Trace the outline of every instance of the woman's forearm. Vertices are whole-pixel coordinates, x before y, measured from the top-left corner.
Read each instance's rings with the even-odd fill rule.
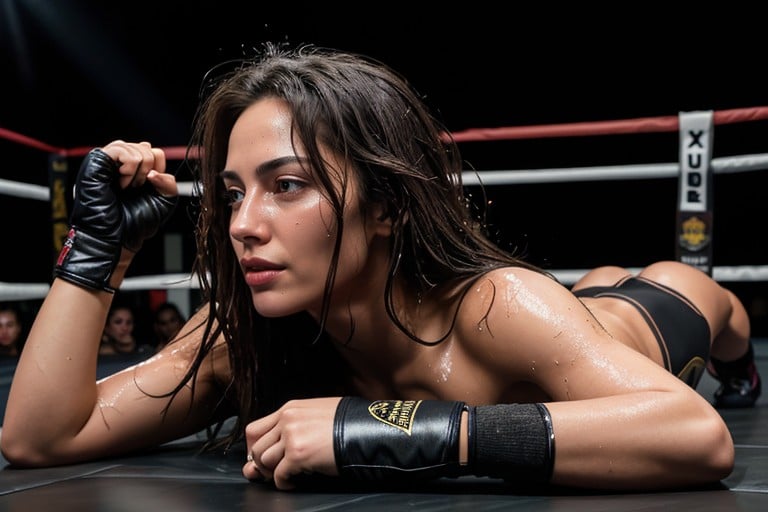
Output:
[[[688,395],[665,392],[646,392],[635,395],[607,397],[588,401],[550,403],[557,444],[553,480],[555,484],[579,487],[625,489],[667,488],[708,483],[727,477],[733,467],[733,445],[728,429],[717,412],[692,390]]]
[[[9,460],[38,458],[47,452],[55,452],[59,445],[73,439],[96,410],[97,392],[96,375],[99,343],[113,294],[103,291],[90,290],[56,278],[36,317],[15,370],[3,423],[2,444],[3,452]],[[113,275],[111,283],[119,286],[132,255],[125,254]]]

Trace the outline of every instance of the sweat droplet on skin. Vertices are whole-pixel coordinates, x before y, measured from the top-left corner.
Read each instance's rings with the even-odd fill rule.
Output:
[[[97,403],[98,407],[102,412],[102,416],[104,416],[104,409],[109,409],[114,408],[120,397],[126,390],[130,386],[134,385],[133,381],[126,381],[122,386],[116,389],[110,397],[99,397]]]
[[[442,355],[440,361],[440,377],[443,382],[447,382],[452,372],[453,360],[451,356],[451,352],[449,348]]]
[[[523,309],[542,318],[544,318],[556,325],[561,323],[562,319],[555,315],[551,309],[543,299],[537,295],[530,292],[516,275],[510,273],[506,275],[506,279],[510,284],[507,288],[505,299],[508,314],[512,313],[516,313]]]

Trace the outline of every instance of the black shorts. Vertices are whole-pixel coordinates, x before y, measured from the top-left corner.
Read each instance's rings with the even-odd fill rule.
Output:
[[[664,367],[692,387],[696,387],[702,375],[709,357],[711,333],[707,322],[699,310],[684,296],[670,288],[641,277],[626,277],[612,286],[596,286],[573,291],[577,297],[612,297],[627,301],[639,311],[654,334],[662,353]]]

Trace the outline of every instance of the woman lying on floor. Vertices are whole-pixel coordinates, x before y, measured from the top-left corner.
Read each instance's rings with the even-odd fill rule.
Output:
[[[1,440],[3,454],[14,466],[39,467],[74,463],[146,449],[192,433],[234,415],[238,423],[223,443],[246,442],[245,478],[292,490],[313,475],[383,483],[465,475],[499,477],[517,485],[544,484],[610,489],[656,489],[712,483],[729,475],[735,462],[731,434],[715,408],[693,389],[707,364],[723,384],[716,399],[721,406],[753,406],[761,388],[753,361],[748,318],[738,298],[697,269],[677,262],[654,263],[635,276],[617,267],[600,267],[586,274],[570,291],[542,270],[496,247],[474,216],[461,184],[462,161],[457,148],[403,78],[382,64],[358,55],[306,47],[293,50],[267,45],[262,56],[225,78],[201,106],[194,143],[202,148],[198,169],[201,189],[197,269],[207,301],[172,342],[148,361],[99,381],[94,380],[101,331],[113,297],[142,242],[156,233],[175,208],[177,185],[166,169],[164,153],[150,144],[115,141],[88,154],[80,168],[69,236],[55,268],[55,279],[32,328],[12,384]]]

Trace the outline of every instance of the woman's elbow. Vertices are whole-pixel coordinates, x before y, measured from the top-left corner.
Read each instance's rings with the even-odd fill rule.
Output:
[[[713,409],[697,424],[701,434],[698,439],[700,454],[700,462],[697,469],[702,478],[703,482],[721,480],[728,477],[732,473],[735,463],[735,451],[732,436],[727,426],[717,411]]]
[[[37,445],[31,440],[29,435],[24,435],[24,432],[18,433],[4,427],[0,433],[0,452],[6,461],[13,467],[25,468],[44,467],[56,465],[53,459],[45,452],[41,446]]]

